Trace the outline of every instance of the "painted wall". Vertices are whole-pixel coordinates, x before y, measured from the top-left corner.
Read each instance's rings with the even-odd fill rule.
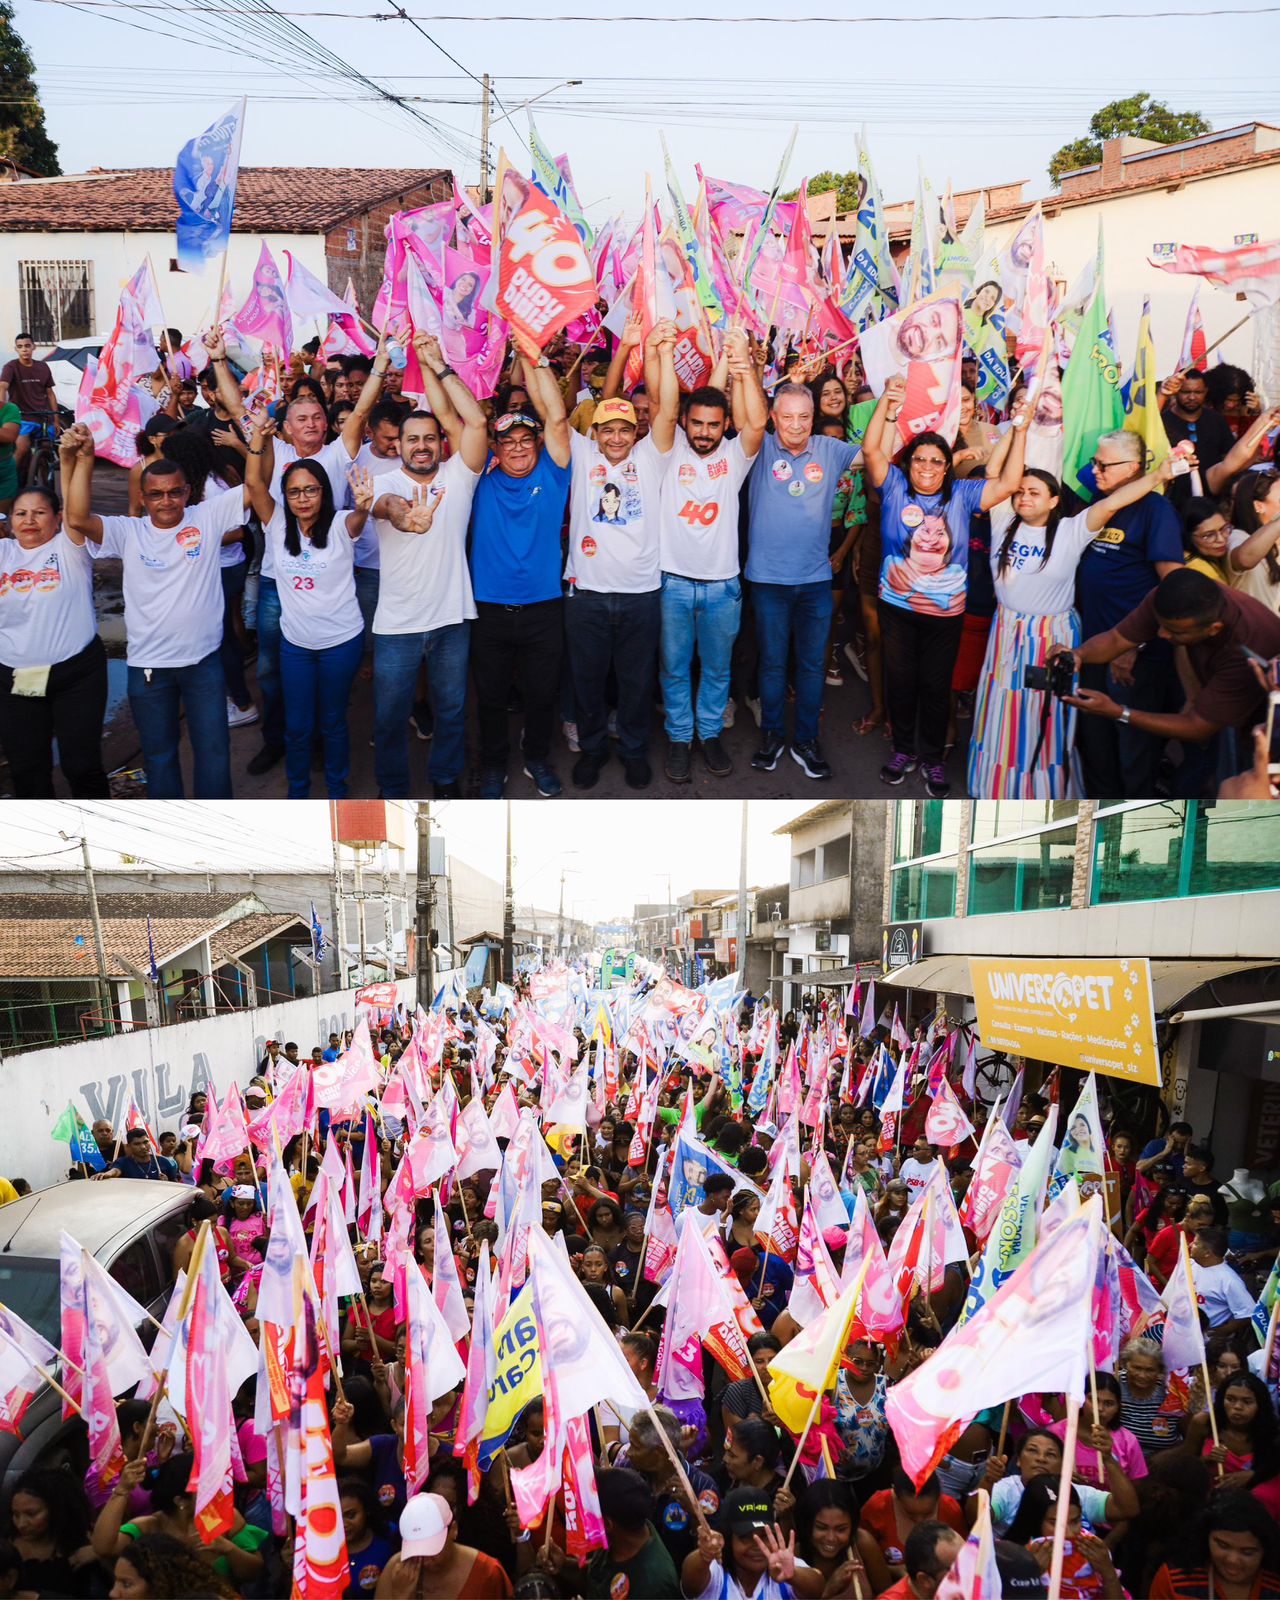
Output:
[[[49,1131],[71,1098],[89,1122],[104,1117],[121,1126],[131,1093],[155,1132],[178,1127],[191,1093],[212,1083],[220,1096],[233,1079],[243,1087],[256,1070],[269,1036],[295,1040],[305,1055],[315,1043],[326,1043],[328,1034],[354,1025],[354,990],[345,990],[271,1007],[105,1039],[77,1043],[13,1057],[0,1065],[5,1113],[0,1124],[0,1174],[25,1177],[35,1189],[65,1180],[69,1163],[67,1145],[50,1140]],[[397,983],[401,1000],[412,1006],[416,987],[411,979]]]
[[[11,353],[20,318],[19,262],[63,260],[93,262],[93,333],[105,337],[113,325],[121,290],[149,252],[166,318],[186,336],[209,321],[218,284],[219,263],[211,263],[202,274],[188,274],[169,269],[176,247],[172,232],[121,233],[55,232],[44,234],[0,233],[0,350]],[[287,267],[282,251],[288,249],[323,282],[327,276],[324,236],[281,233],[263,236],[283,275]],[[227,272],[237,306],[246,298],[262,240],[257,236],[232,234]],[[312,336],[316,329],[305,326],[300,343]]]

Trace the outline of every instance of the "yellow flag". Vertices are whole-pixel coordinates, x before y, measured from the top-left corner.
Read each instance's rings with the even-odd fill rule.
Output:
[[[779,1419],[796,1437],[803,1433],[814,1410],[815,1399],[835,1382],[848,1331],[870,1262],[869,1257],[864,1260],[856,1278],[834,1303],[780,1351],[769,1364],[771,1405]]]
[[[1124,429],[1137,433],[1144,442],[1144,473],[1154,471],[1170,453],[1170,446],[1157,399],[1159,382],[1154,343],[1151,333],[1149,299],[1144,304],[1140,321],[1134,366],[1125,407]]]
[[[519,1414],[530,1401],[542,1394],[542,1377],[531,1282],[527,1282],[495,1330],[496,1372],[489,1389],[488,1402],[480,1445],[481,1463],[487,1462],[509,1434]]]

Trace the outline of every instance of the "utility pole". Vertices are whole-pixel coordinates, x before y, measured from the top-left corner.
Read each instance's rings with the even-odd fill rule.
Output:
[[[386,974],[388,981],[395,981],[394,936],[394,924],[389,863],[389,847],[385,839],[380,845],[381,861],[382,891],[384,906],[384,934],[386,946]]]
[[[512,824],[511,801],[506,801],[506,844],[502,957],[503,977],[508,984],[514,984],[514,939],[515,927],[513,893]]]
[[[557,956],[562,956],[564,952],[565,936],[564,905],[565,870],[562,866],[560,875],[558,921],[556,952]]]
[[[111,1036],[117,1032],[95,883],[87,837],[81,834],[79,841],[81,846],[89,903],[96,962],[100,989],[100,1004],[107,1031]],[[61,839],[70,842],[72,836],[60,832]]]
[[[482,97],[480,143],[481,150],[480,185],[480,195],[481,203],[486,204],[490,201],[489,175],[490,92],[490,76],[486,71],[482,78]]]
[[[738,987],[745,989],[747,938],[747,856],[748,834],[748,801],[744,798],[741,803],[740,850],[738,895],[736,921],[737,935],[737,959]]]
[[[415,907],[416,975],[417,999],[424,1007],[430,1003],[435,991],[431,938],[434,909],[434,880],[431,873],[430,840],[431,821],[428,802],[419,801],[416,810],[417,862]]]
[[[360,975],[359,981],[362,986],[368,982],[366,967],[366,933],[365,900],[363,872],[362,846],[356,845],[354,851],[355,896],[357,901],[358,943],[359,947]]]
[[[345,987],[344,926],[343,886],[337,823],[336,802],[329,802],[332,843],[332,868],[330,885],[331,947],[334,973],[335,989],[340,990]]]

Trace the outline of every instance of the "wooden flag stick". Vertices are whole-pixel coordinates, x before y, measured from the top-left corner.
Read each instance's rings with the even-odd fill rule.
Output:
[[[1063,1445],[1063,1457],[1058,1492],[1050,1569],[1049,1600],[1061,1600],[1061,1594],[1066,1532],[1069,1516],[1073,1466],[1078,1435],[1079,1401],[1072,1392],[1067,1399],[1067,1424]]]
[[[187,1315],[194,1295],[197,1279],[212,1230],[212,1221],[208,1219],[201,1223],[188,1267],[175,1330]],[[164,1368],[157,1372],[157,1388],[152,1400],[139,1448],[139,1457],[145,1461],[151,1436],[154,1431],[159,1405],[166,1391],[166,1381],[169,1361],[166,1361]],[[172,1357],[172,1342],[170,1348],[170,1361]]]
[[[652,1402],[646,1399],[645,1410],[649,1417],[660,1444],[670,1459],[680,1483],[685,1492],[699,1526],[704,1529],[709,1529],[709,1525],[697,1496],[694,1492],[683,1463],[671,1442],[654,1410]]]

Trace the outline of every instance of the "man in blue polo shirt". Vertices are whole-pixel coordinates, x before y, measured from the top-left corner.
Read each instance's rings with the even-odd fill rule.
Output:
[[[92,1175],[92,1182],[118,1178],[147,1179],[158,1181],[171,1181],[177,1178],[176,1162],[155,1156],[146,1130],[139,1127],[130,1130],[126,1138],[124,1151],[103,1171]]]
[[[829,556],[832,510],[839,478],[858,456],[858,449],[841,440],[813,433],[814,410],[811,390],[796,383],[783,383],[776,391],[771,410],[774,432],[766,436],[748,479],[748,556],[744,574],[751,585],[758,641],[762,739],[751,765],[758,771],[774,771],[786,745],[784,734],[788,655],[794,651],[795,703],[791,755],[809,778],[827,779],[832,773],[817,743],[825,677],[825,654],[832,610],[832,580]]]
[[[495,419],[493,462],[476,487],[472,510],[470,562],[477,616],[471,634],[471,666],[477,694],[481,747],[481,798],[502,798],[507,780],[509,692],[514,679],[524,708],[524,771],[543,798],[559,796],[562,786],[548,759],[560,683],[563,642],[563,610],[560,537],[571,479],[569,431],[563,398],[550,369],[525,362],[526,385],[537,414],[515,409]]]

